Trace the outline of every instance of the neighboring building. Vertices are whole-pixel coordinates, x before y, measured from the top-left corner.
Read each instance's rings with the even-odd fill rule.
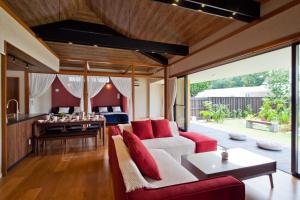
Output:
[[[272,95],[272,93],[266,85],[260,85],[262,86],[248,87],[240,87],[232,88],[214,89],[210,89],[200,92],[195,96],[198,97],[243,97],[264,97]]]

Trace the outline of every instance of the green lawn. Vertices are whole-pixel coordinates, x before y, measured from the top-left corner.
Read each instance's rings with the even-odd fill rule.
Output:
[[[284,132],[283,131],[275,133],[268,131],[268,130],[267,126],[261,125],[256,125],[252,126],[256,129],[246,128],[246,123],[245,119],[226,119],[223,123],[209,122],[204,121],[200,120],[196,121],[191,121],[191,123],[197,123],[208,127],[215,128],[229,132],[234,132],[247,134],[248,136],[253,138],[256,139],[265,139],[278,142],[285,146],[290,146],[291,144],[291,133],[290,131]]]

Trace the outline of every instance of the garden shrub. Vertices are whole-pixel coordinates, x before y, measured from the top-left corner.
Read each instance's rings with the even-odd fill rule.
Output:
[[[213,119],[214,120],[219,123],[219,122],[223,122],[226,117],[228,117],[229,112],[230,113],[228,108],[227,106],[222,104],[219,104],[215,106],[215,111],[214,109],[212,117]]]
[[[210,101],[204,101],[203,104],[204,110],[200,111],[200,115],[207,121],[210,121],[212,118],[213,113],[212,102]]]
[[[245,118],[249,115],[252,115],[253,113],[252,105],[250,104],[248,104],[245,108],[245,109],[242,113],[243,118]]]
[[[269,122],[273,121],[277,121],[281,124],[288,124],[290,120],[291,112],[291,111],[290,107],[286,107],[287,105],[286,100],[282,99],[277,99],[279,98],[273,99],[269,98],[265,98],[264,100],[263,98],[263,103],[260,109],[259,116],[259,117],[261,120],[265,120]]]

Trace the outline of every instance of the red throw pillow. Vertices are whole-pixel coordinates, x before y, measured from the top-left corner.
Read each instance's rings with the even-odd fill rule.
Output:
[[[169,120],[165,119],[161,120],[151,120],[153,132],[155,137],[158,138],[167,137],[171,137],[173,136],[170,125]]]
[[[147,121],[133,121],[131,122],[132,126],[133,133],[137,135],[141,140],[146,139],[150,139],[154,138],[151,122],[150,120],[145,120]]]
[[[129,150],[130,155],[142,174],[150,178],[157,180],[161,180],[160,174],[155,160],[141,141],[136,135],[125,130],[124,129],[123,135],[123,139],[125,143]]]

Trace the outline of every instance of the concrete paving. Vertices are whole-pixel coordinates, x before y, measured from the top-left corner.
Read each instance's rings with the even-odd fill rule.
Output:
[[[277,168],[288,173],[291,173],[291,149],[287,147],[282,147],[284,148],[280,151],[271,151],[258,148],[256,144],[256,140],[248,136],[247,140],[245,141],[237,141],[229,139],[228,132],[229,134],[229,132],[209,127],[203,126],[200,124],[195,123],[191,122],[189,129],[189,131],[197,132],[210,137],[214,138],[218,141],[218,145],[222,147],[229,148],[236,148],[238,147],[243,148],[255,153],[259,154],[277,161]]]

